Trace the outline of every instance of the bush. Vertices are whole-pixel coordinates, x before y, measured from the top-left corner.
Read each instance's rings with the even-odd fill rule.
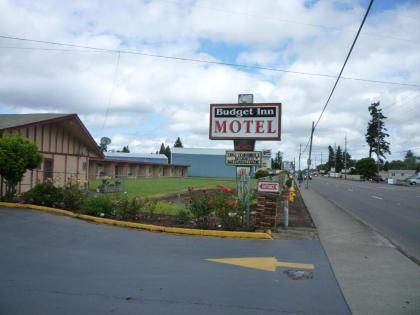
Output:
[[[185,223],[191,220],[192,215],[191,214],[187,209],[183,208],[178,211],[176,217],[177,215],[177,220],[181,223]]]
[[[23,194],[23,199],[25,203],[35,204],[50,207],[56,207],[60,208],[63,204],[63,190],[60,188],[54,186],[52,182],[46,182],[44,183],[38,184],[28,191]]]
[[[114,216],[115,214],[113,208],[113,203],[110,197],[103,195],[99,195],[95,196],[90,196],[86,198],[81,206],[80,211],[81,213],[89,215],[98,216]]]
[[[81,192],[78,185],[77,184],[75,185],[70,185],[66,187],[63,191],[63,201],[62,199],[63,208],[72,211],[78,212],[84,203],[87,196]]]
[[[269,176],[269,172],[265,170],[261,169],[257,170],[255,174],[255,178],[258,179],[260,178]]]
[[[141,208],[145,205],[145,201],[142,199],[137,197],[130,200],[128,199],[127,195],[124,195],[124,196],[118,199],[114,200],[113,205],[115,209],[115,216],[120,219],[127,220],[125,219],[133,220],[137,218],[138,214],[141,210]]]

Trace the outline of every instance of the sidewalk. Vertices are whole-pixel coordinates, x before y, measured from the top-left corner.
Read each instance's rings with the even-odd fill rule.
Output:
[[[396,249],[383,237],[356,219],[345,211],[310,189],[306,189],[302,186],[301,193],[307,207],[318,229],[319,237],[328,256],[339,284],[353,314],[420,314],[420,267],[403,255]]]

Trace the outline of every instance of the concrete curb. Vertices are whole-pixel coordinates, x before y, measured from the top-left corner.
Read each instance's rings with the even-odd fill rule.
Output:
[[[16,208],[27,208],[37,210],[54,214],[66,216],[92,222],[128,228],[132,228],[156,232],[201,236],[207,236],[227,238],[240,238],[255,239],[272,240],[271,233],[268,231],[267,233],[263,232],[251,232],[208,230],[186,228],[170,227],[139,223],[125,221],[121,221],[110,219],[75,213],[67,210],[59,209],[37,205],[16,203],[0,202],[0,206]]]

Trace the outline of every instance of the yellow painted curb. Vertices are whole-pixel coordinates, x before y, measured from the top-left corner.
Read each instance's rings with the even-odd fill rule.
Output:
[[[28,208],[50,213],[76,218],[91,222],[129,228],[132,228],[157,232],[202,236],[209,236],[229,238],[240,238],[259,239],[272,240],[271,233],[257,232],[226,231],[194,229],[190,228],[168,227],[132,222],[115,220],[106,218],[102,218],[93,216],[75,213],[67,210],[60,209],[36,205],[4,202],[0,202],[0,206],[18,208]]]

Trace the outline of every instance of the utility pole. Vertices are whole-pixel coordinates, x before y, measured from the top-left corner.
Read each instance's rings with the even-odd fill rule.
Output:
[[[294,156],[293,165],[293,175],[295,175],[295,158]]]
[[[336,174],[336,168],[337,170],[336,166],[337,162],[336,155],[336,144],[335,142],[334,149],[334,175],[335,179],[337,177]]]
[[[345,156],[344,165],[345,173],[344,177],[346,180],[347,170],[347,137],[345,134],[345,154],[344,152]]]
[[[300,174],[301,168],[301,164],[300,166],[301,158],[301,145],[300,143],[299,155],[298,168]]]
[[[322,151],[321,154],[321,166],[323,164],[323,160]]]
[[[311,162],[311,160],[312,144],[314,129],[314,122],[312,122],[311,135],[310,139],[309,156],[307,163],[307,174],[306,189],[310,188],[309,187],[309,178],[310,174],[309,173]]]
[[[378,114],[377,121],[377,153],[376,151],[377,155],[377,173],[379,177],[379,152],[380,136],[380,123],[379,116]]]

